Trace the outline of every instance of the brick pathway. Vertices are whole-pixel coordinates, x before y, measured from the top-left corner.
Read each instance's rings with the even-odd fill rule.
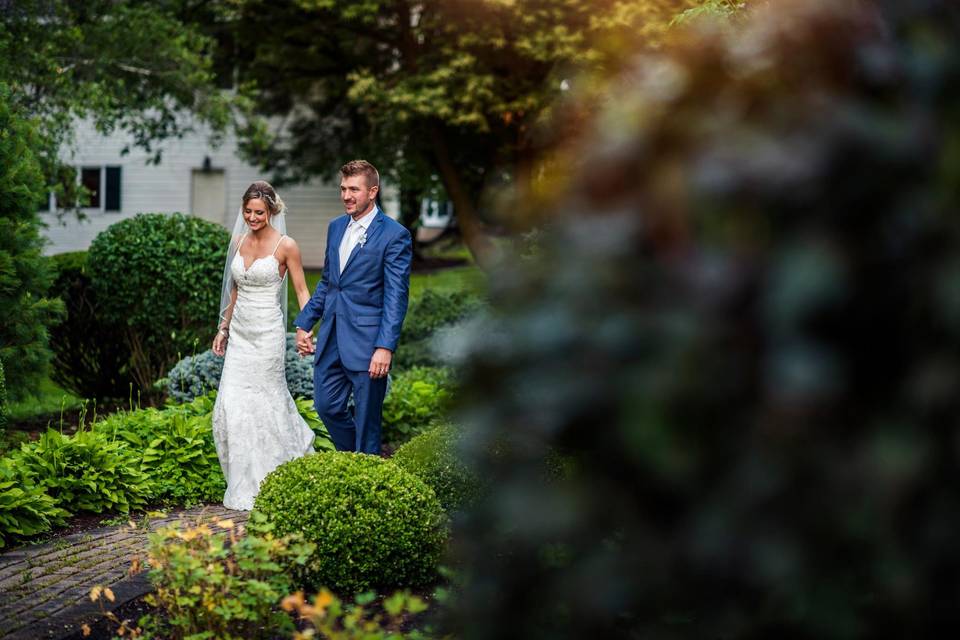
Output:
[[[201,516],[229,518],[238,524],[246,522],[249,513],[230,510],[220,506],[206,506],[183,510],[170,510],[163,515],[142,520],[135,529],[128,525],[108,527],[71,535],[40,545],[23,547],[0,555],[0,637],[4,640],[21,640],[43,638],[61,638],[76,633],[81,622],[87,622],[100,615],[100,605],[89,600],[90,589],[96,585],[110,586],[117,598],[108,609],[115,608],[152,590],[144,572],[133,575],[128,574],[133,556],[139,556],[142,562],[146,560],[147,534],[162,526],[182,520],[189,522]]]

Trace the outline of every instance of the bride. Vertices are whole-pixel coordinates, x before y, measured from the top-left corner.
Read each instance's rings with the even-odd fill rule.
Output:
[[[304,277],[299,248],[293,239],[285,235],[284,205],[270,184],[257,180],[246,190],[233,232],[224,271],[218,332],[213,342],[213,351],[225,358],[213,415],[213,432],[217,453],[228,486],[222,503],[230,509],[250,510],[264,477],[282,463],[313,451],[314,434],[300,415],[287,387],[285,376],[286,326],[286,276],[290,274],[300,307],[311,298]]]

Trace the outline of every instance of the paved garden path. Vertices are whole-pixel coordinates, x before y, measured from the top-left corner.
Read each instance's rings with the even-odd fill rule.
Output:
[[[70,535],[39,545],[22,547],[0,555],[0,637],[4,640],[49,639],[65,637],[76,633],[83,622],[91,622],[102,615],[99,603],[90,602],[90,589],[96,585],[109,586],[117,599],[106,608],[111,610],[152,590],[144,572],[131,573],[131,565],[136,556],[141,563],[146,561],[147,534],[162,526],[182,520],[187,523],[206,516],[231,519],[238,524],[246,522],[248,514],[218,506],[207,506],[188,509],[171,510],[160,516],[138,518],[137,526],[112,526]]]

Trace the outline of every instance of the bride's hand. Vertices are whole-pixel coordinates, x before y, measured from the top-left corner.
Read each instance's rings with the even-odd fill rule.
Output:
[[[227,342],[227,337],[220,333],[218,333],[214,339],[212,349],[215,354],[219,356],[224,356]]]

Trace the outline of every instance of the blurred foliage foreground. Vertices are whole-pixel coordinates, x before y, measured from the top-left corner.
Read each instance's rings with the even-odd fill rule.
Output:
[[[704,637],[923,637],[960,617],[960,484],[957,480],[960,410],[960,19],[956,3],[915,0],[877,2],[811,1],[762,3],[733,28],[700,26],[685,40],[640,58],[576,143],[555,147],[555,166],[576,165],[567,183],[546,196],[549,217],[535,260],[514,260],[490,280],[497,309],[487,331],[475,331],[461,396],[467,454],[499,489],[462,523],[454,548],[467,570],[454,623],[463,638]],[[540,461],[553,448],[572,456],[572,470],[563,480],[545,480]]]

